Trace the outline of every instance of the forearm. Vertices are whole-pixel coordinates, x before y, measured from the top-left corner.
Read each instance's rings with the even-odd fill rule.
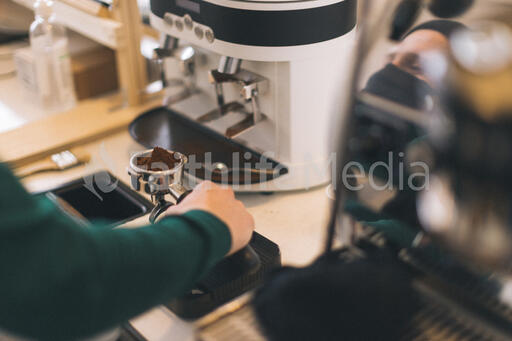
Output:
[[[84,229],[61,217],[50,217],[40,222],[40,231],[13,239],[8,236],[0,236],[1,244],[10,239],[9,246],[1,246],[0,257],[2,264],[2,281],[0,285],[0,327],[40,339],[69,339],[75,336],[97,332],[133,317],[158,304],[163,303],[182,293],[199,279],[202,273],[229,250],[229,235],[218,223],[211,226],[194,224],[182,217],[170,218],[159,225],[129,230],[122,229],[112,230],[98,226]]]
[[[47,202],[36,204],[29,199],[23,198],[31,208],[27,210],[17,210],[15,205],[9,208],[14,213],[10,214],[0,207],[0,217],[10,217],[1,223],[0,230],[0,328],[22,335],[39,339],[56,340],[67,340],[97,332],[113,326],[147,310],[153,306],[167,301],[189,289],[211,265],[224,256],[230,248],[230,233],[222,222],[207,213],[199,211],[188,213],[184,216],[168,218],[157,225],[133,229],[111,229],[105,226],[93,225],[87,228],[81,227],[62,215]]]

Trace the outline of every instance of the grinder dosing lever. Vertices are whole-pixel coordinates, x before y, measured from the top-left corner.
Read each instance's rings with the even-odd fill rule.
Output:
[[[188,159],[185,155],[160,148],[156,148],[153,150],[148,150],[134,154],[131,158],[128,172],[131,178],[131,185],[133,189],[139,192],[143,192],[150,195],[155,206],[150,215],[149,219],[151,223],[155,223],[162,214],[170,207],[181,202],[191,191],[186,188],[183,184],[183,172]],[[229,257],[240,272],[251,273],[258,271],[261,265],[259,257],[252,247],[248,246]],[[160,158],[156,162],[152,156],[155,152],[161,154],[169,159]],[[173,202],[165,200],[168,194],[173,198]]]
[[[257,123],[265,118],[260,108],[259,97],[267,91],[268,85],[268,79],[255,73],[240,68],[242,60],[235,58],[223,56],[220,60],[219,67],[215,70],[211,70],[209,74],[209,80],[215,87],[218,107],[202,116],[197,119],[200,122],[204,123],[212,121],[221,117],[231,112],[235,112],[247,115],[243,120],[228,128],[225,134],[228,138],[233,138],[253,127]],[[236,102],[225,103],[224,88],[225,83],[234,83],[240,87],[240,94],[244,102],[250,102],[252,112],[248,112],[243,104]]]
[[[163,35],[161,41],[161,47],[154,49],[153,54],[153,60],[157,61],[160,66],[160,72],[162,87],[163,90],[169,90],[164,100],[165,104],[168,105],[178,102],[187,98],[196,92],[195,68],[197,56],[196,50],[191,46],[179,46],[179,42],[177,38],[167,35]],[[183,77],[168,79],[165,70],[165,60],[172,58],[178,61],[179,68]]]

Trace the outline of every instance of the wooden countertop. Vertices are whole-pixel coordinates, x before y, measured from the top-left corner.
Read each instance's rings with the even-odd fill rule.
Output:
[[[119,96],[113,95],[108,97],[80,102],[75,108],[69,111],[39,118],[20,127],[0,134],[0,159],[15,168],[43,158],[57,152],[93,141],[125,129],[133,119],[148,109],[159,106],[161,102],[160,98],[149,101],[144,105],[128,107],[123,107]]]

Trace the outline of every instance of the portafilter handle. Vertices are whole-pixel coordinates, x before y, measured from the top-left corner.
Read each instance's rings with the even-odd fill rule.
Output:
[[[158,217],[168,210],[167,209],[174,205],[173,203],[163,200],[158,202],[151,212],[149,218],[150,223],[153,224],[157,221]]]
[[[150,214],[149,221],[153,224],[156,222],[159,216],[167,211],[167,209],[174,205],[172,202],[165,200],[165,194],[160,194],[156,199],[157,203]],[[169,188],[168,193],[176,200],[176,204],[178,204],[188,196],[192,191],[187,189],[181,184],[176,183],[170,185]]]

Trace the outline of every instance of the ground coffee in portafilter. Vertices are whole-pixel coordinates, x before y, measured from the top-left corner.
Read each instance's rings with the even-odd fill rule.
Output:
[[[147,157],[138,157],[136,161],[137,165],[138,166],[146,170],[154,171],[158,171],[169,170],[175,168],[179,164],[181,160],[177,157],[175,153],[167,151],[165,148],[155,147],[152,152],[151,156]],[[163,169],[163,164],[167,165],[167,169]]]

